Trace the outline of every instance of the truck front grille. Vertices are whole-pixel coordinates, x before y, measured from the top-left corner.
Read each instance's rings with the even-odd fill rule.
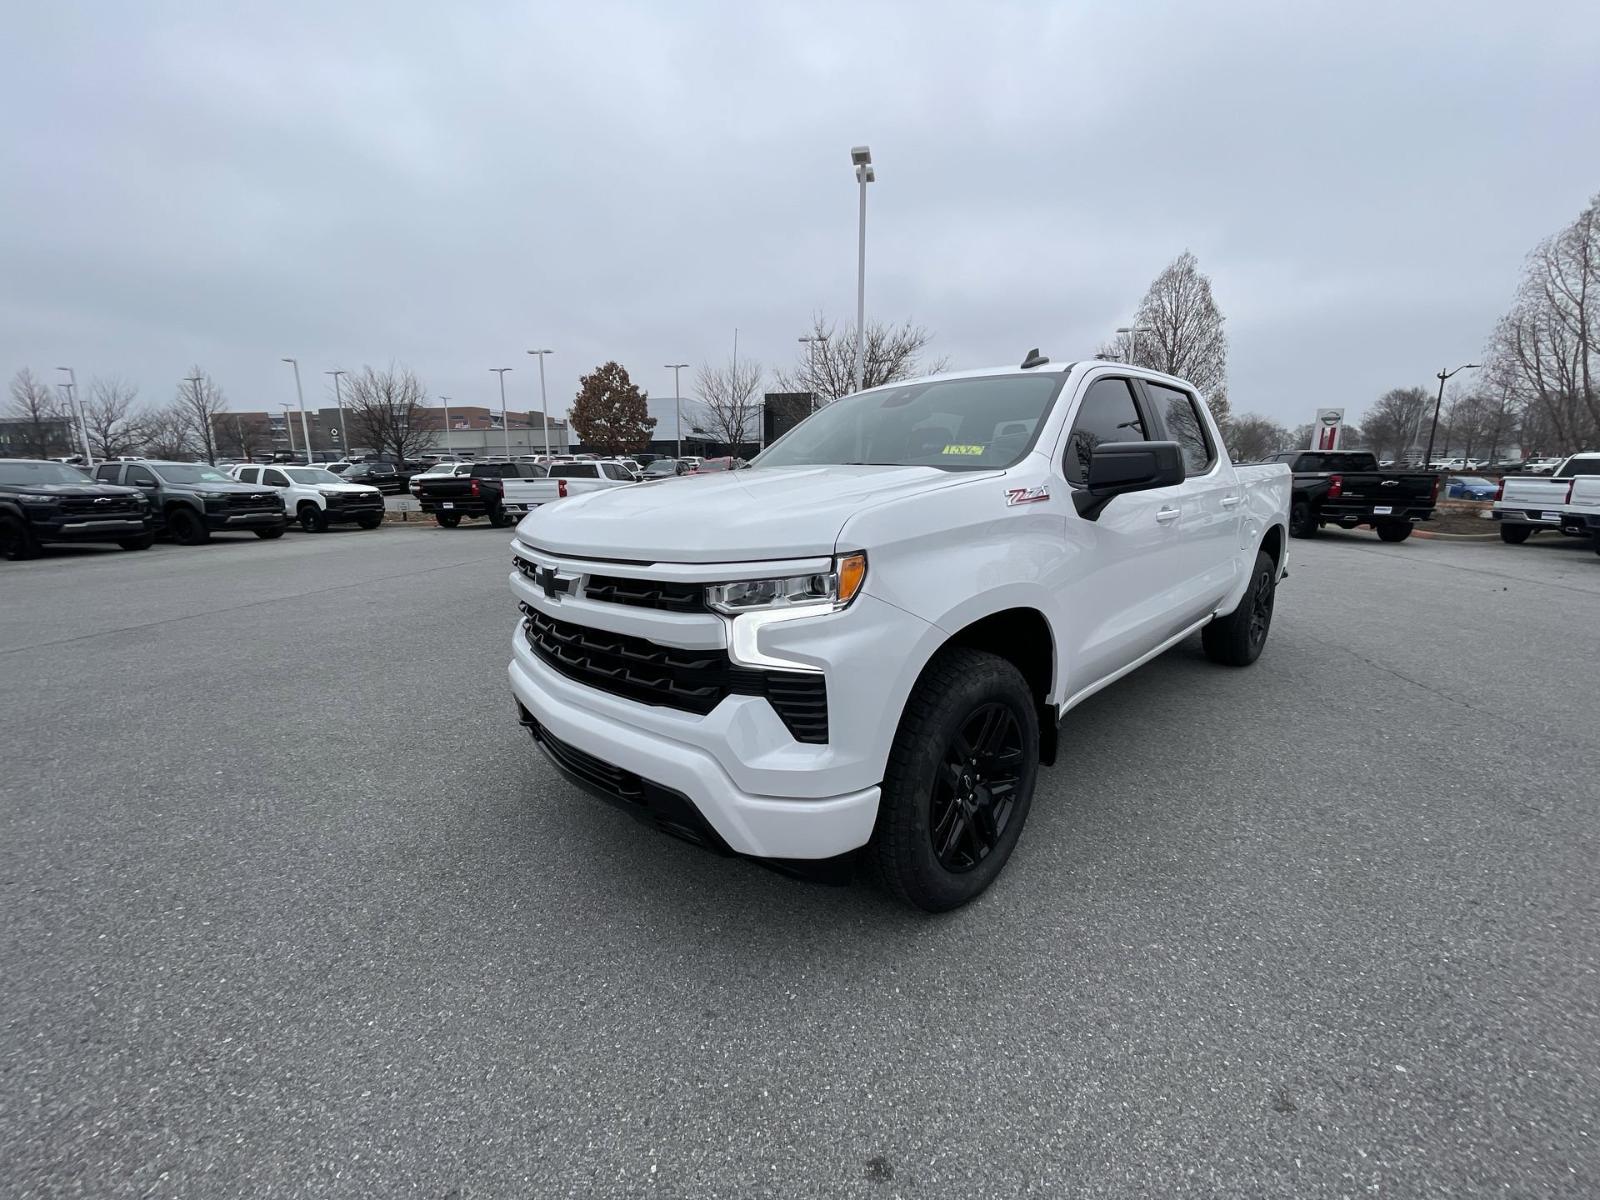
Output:
[[[139,515],[142,510],[137,495],[108,497],[64,497],[61,503],[63,514],[75,517],[106,518],[120,518]]]
[[[667,581],[640,580],[617,577],[589,576],[585,585],[583,595],[591,600],[678,612],[706,612],[704,594],[706,585]]]
[[[796,741],[822,745],[828,741],[826,687],[823,675],[805,672],[768,671],[733,665],[725,650],[692,650],[666,646],[643,639],[556,620],[523,603],[525,635],[532,650],[547,665],[575,681],[630,700],[705,715],[731,694],[764,696]]]
[[[228,494],[225,504],[230,511],[241,512],[268,511],[282,511],[283,505],[280,496],[274,490],[260,493],[248,493]]]

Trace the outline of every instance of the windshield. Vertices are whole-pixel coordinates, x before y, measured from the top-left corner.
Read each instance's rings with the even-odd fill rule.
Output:
[[[947,470],[993,469],[1013,465],[1027,452],[1066,375],[1060,372],[923,381],[845,397],[807,418],[755,459],[752,467],[816,465],[924,465]]]
[[[202,464],[164,464],[150,467],[165,482],[179,484],[210,483],[236,483],[236,480],[212,467]]]
[[[344,482],[339,476],[327,470],[316,468],[298,468],[296,469],[286,469],[286,473],[292,481],[304,484],[320,485],[339,484]]]
[[[1493,482],[1483,477],[1469,476],[1458,476],[1454,478],[1454,482],[1467,486],[1473,486],[1492,487],[1496,486]]]
[[[46,462],[0,462],[0,484],[21,486],[55,484],[81,484],[92,482],[87,475],[65,464]]]
[[[670,460],[657,460],[647,466],[644,473],[648,475],[675,475],[678,469],[677,464]]]

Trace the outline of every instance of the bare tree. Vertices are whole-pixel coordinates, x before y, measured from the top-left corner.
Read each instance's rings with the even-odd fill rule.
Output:
[[[198,365],[191,367],[189,374],[178,386],[174,403],[186,422],[193,441],[206,462],[214,462],[218,455],[216,421],[216,416],[226,410],[227,400],[222,390]]]
[[[1507,408],[1521,418],[1523,450],[1574,451],[1600,442],[1600,198],[1598,194],[1568,227],[1534,248],[1511,310],[1499,323],[1490,341],[1486,381],[1491,389],[1504,389]]]
[[[107,378],[97,377],[90,382],[87,396],[81,407],[91,449],[96,459],[113,459],[130,453],[142,445],[146,437],[142,415],[134,409],[138,388],[114,376]]]
[[[1226,444],[1231,458],[1236,462],[1251,462],[1261,460],[1278,451],[1292,448],[1290,431],[1280,424],[1266,417],[1255,414],[1242,414],[1232,419],[1224,431]]]
[[[1132,350],[1134,363],[1182,377],[1201,391],[1218,423],[1226,427],[1230,412],[1227,390],[1227,344],[1223,316],[1213,297],[1210,279],[1199,270],[1195,255],[1187,249],[1155,278],[1139,306],[1135,324],[1141,328]]]
[[[1423,417],[1432,399],[1424,388],[1391,388],[1363,414],[1362,423],[1369,448],[1381,459],[1403,457],[1415,439]]]
[[[160,459],[187,460],[195,455],[197,446],[190,414],[182,401],[178,400],[167,406],[149,413],[144,418],[144,452],[152,457]]]
[[[756,440],[756,425],[761,406],[757,396],[764,374],[763,366],[755,360],[730,360],[726,367],[713,367],[708,363],[701,366],[697,374],[696,389],[702,411],[701,423],[735,455],[743,444]]]
[[[344,405],[353,441],[365,442],[401,464],[432,447],[436,436],[423,403],[426,390],[411,369],[392,365],[382,371],[369,365],[347,375],[344,384]]]
[[[8,408],[10,416],[19,421],[20,447],[25,455],[41,458],[66,453],[70,439],[70,419],[65,407],[47,385],[35,377],[29,368],[23,367],[14,375],[9,387],[11,398]]]
[[[821,313],[813,315],[809,342],[793,368],[774,373],[778,391],[811,393],[824,405],[855,390],[856,345],[853,327],[840,333]],[[937,373],[948,368],[948,362],[943,358],[924,363],[922,358],[933,337],[926,329],[907,321],[897,326],[874,321],[866,326],[864,387],[869,388],[923,374]]]

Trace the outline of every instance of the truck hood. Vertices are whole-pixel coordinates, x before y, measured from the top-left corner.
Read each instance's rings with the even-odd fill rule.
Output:
[[[934,467],[832,466],[763,468],[664,479],[582,494],[542,505],[521,522],[518,533],[526,542],[557,554],[648,562],[728,562],[830,556],[846,519],[868,507],[972,480],[975,472],[952,473]]]
[[[65,497],[121,497],[130,494],[137,494],[138,489],[116,485],[92,483],[45,484],[7,484],[3,490],[10,493],[46,494]]]

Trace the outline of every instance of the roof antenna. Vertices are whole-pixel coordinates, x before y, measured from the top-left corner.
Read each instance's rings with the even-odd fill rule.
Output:
[[[1038,348],[1033,348],[1027,355],[1021,364],[1021,369],[1029,369],[1048,364],[1049,360],[1048,358],[1040,354]]]

